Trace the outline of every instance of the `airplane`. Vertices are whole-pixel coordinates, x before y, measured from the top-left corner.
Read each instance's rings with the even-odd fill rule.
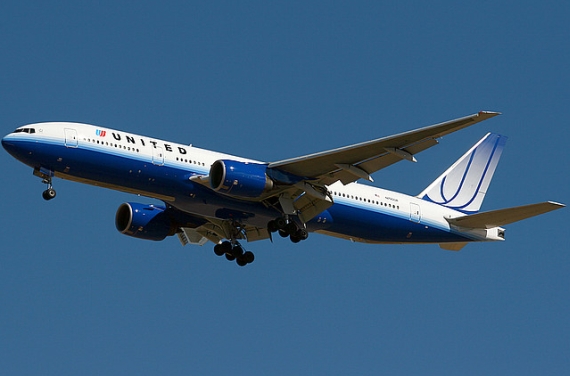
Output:
[[[122,203],[116,212],[115,223],[118,232],[135,238],[159,241],[176,234],[183,245],[214,243],[214,253],[243,266],[255,261],[254,253],[245,250],[240,241],[252,242],[272,238],[275,233],[296,243],[307,239],[310,233],[324,234],[356,242],[382,244],[433,243],[446,250],[458,251],[471,242],[505,240],[505,225],[566,206],[552,201],[484,212],[480,209],[506,142],[507,137],[489,132],[431,184],[416,197],[359,183],[360,179],[373,182],[372,173],[400,161],[416,162],[416,154],[438,144],[439,138],[496,116],[497,112],[482,111],[472,115],[394,135],[331,150],[273,162],[258,161],[98,126],[68,122],[46,122],[21,126],[1,140],[4,149],[16,159],[33,168],[33,173],[47,185],[42,197],[47,201],[57,196],[52,184],[55,177],[161,200],[163,204]]]

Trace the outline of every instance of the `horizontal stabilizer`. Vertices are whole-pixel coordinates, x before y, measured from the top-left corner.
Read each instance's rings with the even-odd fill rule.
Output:
[[[453,218],[447,218],[447,220],[450,224],[467,228],[489,228],[498,227],[512,223],[535,216],[565,207],[565,205],[550,201],[541,203],[534,204],[510,208],[491,211]]]

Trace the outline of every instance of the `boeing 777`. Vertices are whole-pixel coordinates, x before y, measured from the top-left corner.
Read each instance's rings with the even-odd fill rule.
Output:
[[[504,225],[564,207],[552,201],[486,212],[479,212],[507,138],[498,134],[488,133],[419,195],[411,196],[359,183],[360,179],[372,181],[372,173],[403,160],[416,162],[415,155],[437,144],[439,138],[498,115],[494,112],[480,112],[469,116],[383,138],[304,156],[272,162],[262,162],[93,125],[67,122],[47,122],[22,126],[2,139],[2,145],[13,157],[33,168],[34,175],[39,176],[48,187],[43,193],[44,199],[50,200],[57,196],[52,184],[55,177],[136,194],[163,201],[162,205],[128,202],[119,206],[115,218],[116,228],[122,233],[136,238],[159,241],[176,234],[184,245],[214,243],[214,253],[244,266],[254,261],[254,254],[239,243],[270,239],[275,232],[295,243],[306,239],[313,232],[365,243],[435,243],[444,249],[458,251],[471,241],[503,241],[505,237]]]

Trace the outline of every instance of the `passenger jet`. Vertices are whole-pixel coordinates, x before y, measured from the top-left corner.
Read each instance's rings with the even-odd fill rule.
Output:
[[[439,138],[498,115],[494,112],[480,112],[472,115],[391,136],[313,154],[272,162],[262,162],[98,126],[67,122],[46,122],[22,126],[2,139],[2,145],[13,157],[33,168],[33,173],[47,185],[42,197],[49,201],[57,195],[51,183],[55,177],[112,189],[160,200],[163,204],[122,203],[116,212],[115,223],[119,232],[136,238],[158,241],[176,234],[183,245],[214,243],[214,253],[244,266],[254,261],[254,254],[239,243],[270,239],[275,234],[288,238],[294,243],[305,240],[311,231],[357,242],[393,244],[412,243],[434,243],[447,250],[458,251],[471,241],[503,241],[505,237],[504,225],[564,207],[564,205],[551,201],[505,209],[479,212],[507,138],[496,133],[488,133],[440,176],[416,197],[356,182],[361,179],[372,182],[372,173],[403,160],[415,162],[417,154],[437,144]]]

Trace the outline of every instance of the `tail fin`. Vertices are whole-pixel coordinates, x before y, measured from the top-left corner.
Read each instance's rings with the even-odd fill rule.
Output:
[[[479,211],[508,137],[492,133],[488,133],[474,146],[422,192],[418,197],[468,214],[475,213]]]

